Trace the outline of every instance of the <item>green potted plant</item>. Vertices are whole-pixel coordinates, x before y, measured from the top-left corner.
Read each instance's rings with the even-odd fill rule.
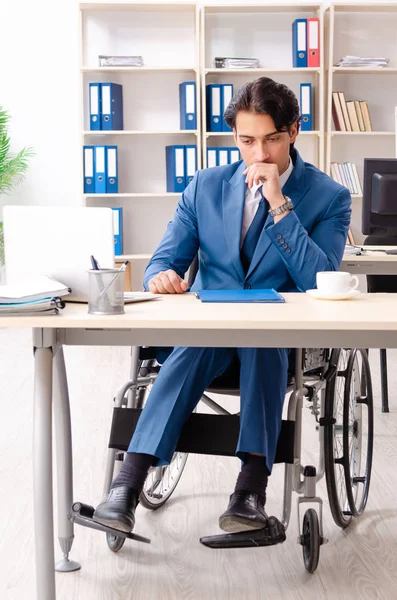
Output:
[[[28,166],[28,159],[34,155],[33,150],[29,147],[23,149],[16,154],[10,152],[11,139],[8,136],[8,125],[10,118],[9,114],[0,105],[0,197],[4,194],[9,194],[16,185],[21,182],[26,173]],[[4,250],[3,225],[0,220],[0,283],[3,282],[5,269],[4,262]]]

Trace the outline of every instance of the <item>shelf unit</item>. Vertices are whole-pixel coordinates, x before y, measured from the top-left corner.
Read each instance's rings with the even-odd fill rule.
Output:
[[[299,133],[296,145],[306,160],[323,169],[325,165],[325,98],[324,41],[323,37],[324,17],[322,4],[304,4],[294,3],[258,5],[240,2],[235,4],[203,4],[201,11],[200,44],[202,123],[202,133],[203,165],[206,166],[207,146],[222,146],[224,138],[233,137],[231,132],[215,133],[206,131],[206,85],[210,83],[234,83],[234,94],[246,82],[261,76],[268,76],[284,83],[293,90],[299,99],[299,83],[310,82],[313,86],[314,121],[315,131]],[[292,68],[292,23],[295,18],[318,17],[320,34],[320,68]],[[254,69],[227,69],[213,68],[214,56],[254,56],[260,60],[261,67]]]
[[[395,123],[394,112],[397,101],[395,92],[397,88],[397,49],[395,33],[397,26],[397,2],[374,2],[369,4],[338,3],[330,4],[325,13],[325,29],[327,37],[327,113],[326,136],[326,171],[329,175],[331,162],[351,162],[356,164],[361,184],[363,180],[363,161],[365,157],[391,158],[395,156]],[[332,118],[332,91],[343,91],[347,100],[367,100],[373,131],[369,132],[343,132],[334,130]],[[390,59],[388,68],[347,68],[334,66],[345,55],[386,57]],[[361,243],[363,239],[361,232],[361,195],[355,194],[353,198],[352,231],[356,242]],[[371,86],[372,79],[376,74],[376,84]]]
[[[196,103],[200,114],[199,27],[199,8],[195,2],[156,2],[150,3],[142,2],[110,2],[80,3],[81,60],[80,64],[81,100],[82,111],[80,125],[81,145],[98,144],[117,145],[119,150],[119,194],[84,194],[82,189],[82,202],[88,206],[123,207],[124,252],[136,258],[138,270],[143,270],[142,256],[147,258],[154,250],[175,210],[180,194],[166,192],[165,146],[176,144],[193,144],[197,146],[198,167],[201,168],[201,122],[194,131],[179,129],[179,82],[196,81]],[[88,83],[112,81],[123,85],[123,101],[124,131],[90,131],[89,126]],[[98,54],[121,55],[142,55],[144,67],[98,67]],[[133,265],[133,284],[141,286],[141,274],[134,276],[135,263]]]

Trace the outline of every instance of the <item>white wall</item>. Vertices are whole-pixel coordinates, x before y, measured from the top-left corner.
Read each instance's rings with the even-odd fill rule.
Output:
[[[32,161],[26,181],[13,192],[11,198],[0,197],[0,210],[5,203],[76,205],[81,203],[80,79],[79,75],[80,61],[79,13],[77,0],[17,0],[2,0],[0,12],[1,31],[0,40],[0,102],[12,115],[10,131],[12,142],[12,148],[16,151],[27,145],[33,146],[37,155]],[[222,0],[207,0],[207,3],[223,3]],[[278,4],[276,0],[261,3]],[[223,2],[231,4],[231,0]]]
[[[0,15],[1,28],[0,43],[0,103],[11,115],[10,135],[12,140],[12,150],[17,151],[26,146],[33,146],[37,156],[32,159],[26,181],[15,189],[11,197],[3,196],[0,201],[0,208],[9,202],[24,204],[77,204],[81,203],[80,190],[81,146],[79,121],[80,115],[79,80],[79,15],[77,0],[67,0],[55,2],[51,0],[19,1],[4,0],[1,4]]]

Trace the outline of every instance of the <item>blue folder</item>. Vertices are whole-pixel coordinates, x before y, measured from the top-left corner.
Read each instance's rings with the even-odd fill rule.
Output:
[[[302,118],[300,126],[301,131],[311,131],[313,127],[312,126],[312,83],[300,83],[300,107]]]
[[[293,67],[307,67],[307,19],[295,19],[292,25],[292,49]]]
[[[196,82],[192,81],[193,82],[184,82],[179,85],[180,113],[180,130],[197,130],[196,91]]]
[[[89,83],[89,100],[90,122],[90,130],[101,130],[101,83]]]
[[[196,297],[203,302],[234,303],[284,303],[286,299],[273,289],[238,289],[236,290],[203,290],[196,292]]]
[[[102,108],[101,125],[101,130],[123,130],[123,104],[122,85],[114,83],[101,83],[101,104]]]

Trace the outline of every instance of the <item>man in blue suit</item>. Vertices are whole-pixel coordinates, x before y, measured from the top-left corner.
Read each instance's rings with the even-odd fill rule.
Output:
[[[144,286],[155,294],[184,293],[188,289],[183,277],[198,252],[199,269],[191,290],[273,288],[281,292],[305,291],[316,286],[316,272],[338,270],[342,258],[350,221],[351,199],[348,191],[312,165],[304,162],[294,147],[299,128],[300,116],[298,101],[290,89],[268,78],[261,78],[246,84],[232,100],[225,112],[225,121],[233,129],[235,142],[244,160],[233,164],[198,171],[185,191],[163,238],[146,269]],[[288,349],[216,348],[192,348],[176,347],[164,362],[130,444],[121,472],[113,482],[108,498],[95,511],[94,520],[128,532],[134,527],[136,505],[150,466],[169,464],[182,428],[211,381],[226,370],[237,353],[241,365],[240,376],[241,399],[240,432],[236,454],[242,461],[242,467],[227,509],[219,519],[220,528],[230,532],[264,528],[268,518],[264,510],[267,480],[272,470],[282,419],[282,409],[287,386]]]

